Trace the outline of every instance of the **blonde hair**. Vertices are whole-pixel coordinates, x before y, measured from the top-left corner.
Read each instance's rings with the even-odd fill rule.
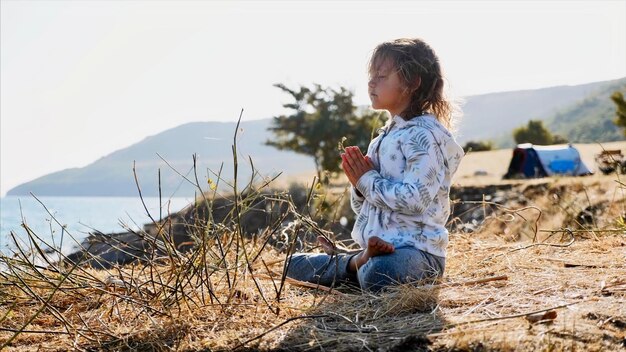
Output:
[[[433,49],[421,39],[415,38],[403,38],[379,44],[374,50],[368,65],[368,69],[370,73],[377,71],[386,60],[390,60],[403,83],[411,95],[409,106],[399,115],[406,120],[426,113],[430,113],[436,116],[440,123],[450,130],[453,126],[452,117],[455,108],[451,102],[444,97],[444,82],[439,60]]]

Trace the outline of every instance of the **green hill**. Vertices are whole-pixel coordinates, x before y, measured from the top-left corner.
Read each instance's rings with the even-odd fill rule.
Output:
[[[604,142],[624,140],[623,130],[617,127],[614,123],[616,107],[610,97],[614,92],[619,90],[626,94],[626,78],[604,85],[599,89],[581,101],[558,112],[551,118],[546,121],[546,125],[551,132],[565,136],[570,142],[579,143]]]
[[[489,139],[495,140],[504,135],[504,140],[512,140],[511,131],[515,128],[525,124],[532,119],[546,120],[562,109],[580,101],[613,81],[597,82],[573,86],[561,86],[538,89],[495,93],[473,96],[468,97],[462,107],[464,116],[460,121],[458,128],[458,140],[462,143],[472,140],[476,141]]]
[[[464,114],[458,129],[459,133],[458,140],[462,143],[469,141],[491,140],[497,148],[505,148],[512,147],[515,143],[512,136],[513,129],[525,125],[530,120],[543,120],[552,132],[568,137],[572,141],[576,142],[591,141],[611,141],[616,140],[615,125],[609,124],[610,116],[609,109],[614,109],[614,105],[610,99],[604,101],[601,97],[621,86],[626,85],[626,77],[617,80],[597,82],[574,86],[562,86],[539,89],[488,94],[468,97],[463,107]],[[594,132],[600,138],[589,140],[578,140],[578,134],[572,132],[581,123],[580,131],[584,133]],[[598,111],[588,114],[580,110],[587,100],[592,100],[596,103],[589,103],[589,108],[597,105]],[[603,111],[603,117],[591,118],[591,116],[599,116],[599,110]],[[570,118],[569,122],[563,118]]]

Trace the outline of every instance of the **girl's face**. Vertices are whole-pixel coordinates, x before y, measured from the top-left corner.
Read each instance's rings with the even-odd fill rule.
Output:
[[[372,108],[379,110],[381,109],[388,110],[392,116],[398,115],[404,111],[409,105],[410,101],[410,96],[409,91],[397,73],[392,61],[388,59],[381,63],[370,72],[370,78],[368,84],[368,91],[372,104]]]

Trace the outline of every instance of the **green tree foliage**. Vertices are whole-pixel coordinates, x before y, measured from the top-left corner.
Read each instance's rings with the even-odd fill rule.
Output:
[[[293,98],[293,102],[282,105],[291,110],[291,114],[273,117],[273,123],[269,130],[273,131],[276,138],[265,143],[281,150],[290,150],[294,152],[313,156],[316,167],[316,171],[319,179],[326,182],[325,171],[332,173],[340,171],[339,145],[356,145],[365,153],[375,130],[381,125],[382,112],[367,111],[357,114],[357,109],[353,102],[353,93],[341,86],[338,90],[323,87],[316,83],[312,88],[302,86],[297,90],[291,89],[282,84],[274,85]]]
[[[621,91],[617,91],[612,94],[611,98],[616,106],[616,118],[614,121],[615,125],[624,128],[623,132],[626,137],[626,102],[623,95]]]
[[[463,147],[463,149],[466,153],[471,151],[473,152],[484,151],[488,151],[493,149],[493,142],[491,141],[468,141]]]
[[[530,120],[527,125],[514,129],[513,136],[516,143],[530,143],[540,145],[546,145],[567,143],[567,140],[563,137],[558,135],[554,135],[543,125],[543,121],[539,120]]]
[[[553,139],[551,144],[564,144],[569,143],[568,139],[562,136],[557,134],[553,134]]]

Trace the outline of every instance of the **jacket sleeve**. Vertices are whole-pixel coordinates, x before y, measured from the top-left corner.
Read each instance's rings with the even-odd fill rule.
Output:
[[[401,150],[406,160],[404,171],[404,176],[401,182],[395,182],[382,177],[378,171],[372,169],[360,177],[357,183],[357,189],[364,195],[365,199],[377,207],[388,208],[394,211],[406,214],[421,214],[425,212],[435,197],[445,178],[447,163],[437,142],[431,132],[423,128],[415,128],[407,132],[407,137],[401,145]]]
[[[363,203],[365,199],[359,191],[353,187],[351,187],[351,195],[350,199],[351,203],[351,207],[355,214],[359,216]]]

